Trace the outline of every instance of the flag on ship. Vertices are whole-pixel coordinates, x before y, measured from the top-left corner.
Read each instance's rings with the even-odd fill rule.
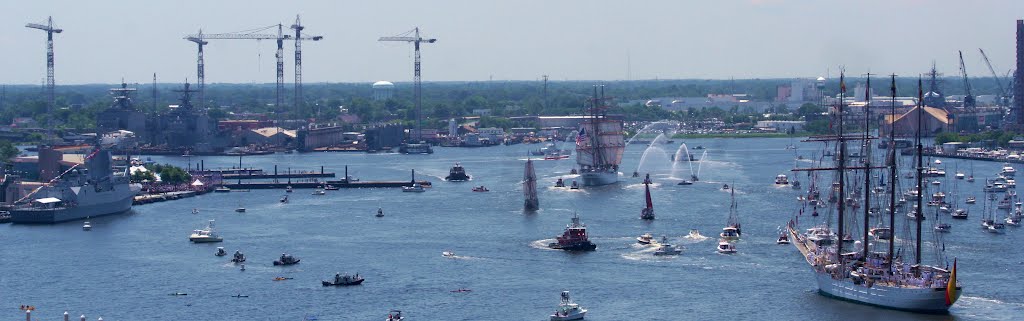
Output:
[[[581,128],[577,136],[576,142],[577,146],[582,146],[584,141],[585,142],[587,138],[587,135],[585,131],[585,128]]]

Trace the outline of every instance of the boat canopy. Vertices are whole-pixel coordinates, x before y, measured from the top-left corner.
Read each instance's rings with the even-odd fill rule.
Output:
[[[43,204],[49,204],[61,202],[61,200],[57,198],[53,197],[48,197],[46,198],[42,198],[34,200],[33,202],[35,202]]]

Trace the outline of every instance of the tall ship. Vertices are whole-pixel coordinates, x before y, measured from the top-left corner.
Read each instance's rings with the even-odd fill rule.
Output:
[[[525,166],[523,187],[524,195],[524,210],[529,211],[535,211],[539,209],[539,200],[537,196],[536,182],[537,180],[532,160],[528,159]]]
[[[942,235],[936,235],[939,241],[931,243],[936,247],[937,258],[934,265],[925,265],[922,259],[922,229],[923,213],[897,201],[896,192],[899,187],[896,145],[890,143],[885,166],[873,166],[870,155],[855,161],[848,161],[847,141],[854,141],[854,146],[870,147],[871,133],[844,136],[842,116],[844,111],[841,98],[840,103],[833,111],[835,134],[811,137],[808,141],[822,142],[835,148],[835,166],[799,169],[793,171],[825,171],[834,173],[833,192],[839,195],[834,203],[829,204],[827,219],[824,223],[801,233],[796,226],[798,220],[810,218],[799,217],[788,224],[787,229],[794,245],[809,264],[820,293],[826,296],[863,304],[906,311],[930,313],[945,313],[960,297],[963,289],[957,281],[956,258],[951,263],[944,258],[944,245],[938,250]],[[911,213],[911,220],[899,219],[907,225],[901,242],[874,240],[868,238],[871,218],[875,217],[895,232],[896,212]],[[884,173],[890,177],[887,193],[860,192],[871,190],[873,171]],[[916,151],[916,185],[924,188],[923,180],[925,164],[923,160],[920,133],[918,131]],[[848,248],[846,236],[855,234],[859,223],[863,223],[861,244],[851,243]],[[870,208],[887,206],[888,218],[882,215],[872,216]],[[915,194],[916,209],[923,209],[923,191]],[[921,127],[922,104],[917,110],[917,128]],[[896,250],[896,243],[901,247],[913,245],[913,252]],[[841,75],[841,96],[845,96],[845,83]],[[893,75],[892,96],[895,101],[895,76]],[[889,141],[893,142],[892,135],[895,127],[891,127]],[[910,235],[910,229],[916,229],[916,236]],[[879,205],[872,205],[873,198],[878,200]],[[834,216],[836,229],[831,230]],[[863,208],[863,217],[857,212]],[[870,121],[871,116],[866,116],[865,121]]]
[[[587,110],[587,117],[581,122],[576,141],[577,162],[580,166],[579,174],[583,181],[583,186],[596,186],[612,184],[618,182],[618,169],[621,162],[625,146],[625,142],[623,134],[623,124],[621,120],[608,118],[607,113],[609,97],[605,97],[602,85],[599,97],[598,92],[598,86],[594,86],[594,96],[590,101],[590,106]]]
[[[132,206],[134,196],[141,190],[141,186],[131,183],[126,168],[124,172],[113,173],[110,150],[97,149],[85,158],[84,167],[75,165],[55,178],[16,201],[10,212],[12,223],[48,224],[121,213],[129,211]]]

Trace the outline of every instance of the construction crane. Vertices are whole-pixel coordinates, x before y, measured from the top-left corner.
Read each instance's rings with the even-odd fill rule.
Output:
[[[421,66],[420,43],[435,43],[438,39],[430,38],[422,38],[419,32],[419,28],[416,27],[412,30],[400,35],[389,37],[380,37],[378,41],[393,41],[410,42],[414,44],[414,95],[417,121],[416,130],[416,136],[417,141],[422,138],[421,127],[422,118],[421,107]]]
[[[47,70],[46,87],[48,103],[48,113],[52,112],[52,111],[55,106],[55,97],[54,90],[55,86],[54,71],[54,61],[53,38],[53,33],[60,33],[64,30],[53,27],[52,17],[48,17],[47,23],[46,25],[33,23],[26,24],[25,27],[29,28],[42,30],[47,33]]]
[[[971,92],[971,88],[962,55],[962,51],[958,51],[959,55],[960,63],[960,69],[961,75],[963,79],[965,91],[966,93],[963,102],[964,107],[966,113],[972,113],[975,111],[976,103],[975,98]]]
[[[1002,103],[1006,103],[1004,100],[1011,96],[1010,95],[1002,83],[1001,78],[994,70],[991,64],[989,59],[983,50],[984,49],[978,48],[988,68],[992,74],[996,81],[997,85],[999,89],[999,97]]]
[[[197,43],[199,45],[198,60],[198,87],[199,100],[203,101],[204,92],[203,45],[207,44],[206,40],[275,40],[277,44],[275,57],[276,59],[276,108],[280,108],[283,104],[284,66],[284,60],[283,44],[285,40],[296,40],[290,35],[283,34],[283,24],[277,24],[271,26],[230,33],[206,34],[200,33],[186,36],[184,39]],[[323,36],[307,36],[300,39],[317,41],[321,40]],[[277,27],[277,34],[259,33]],[[296,59],[302,59],[298,53]]]
[[[320,41],[324,36],[302,36],[301,32],[306,28],[301,24],[299,15],[296,15],[296,19],[295,23],[289,27],[295,31],[294,39],[295,43],[295,84],[295,107],[298,108],[303,101],[302,92],[302,69],[301,64],[302,60],[301,55],[301,44],[302,40]],[[283,65],[279,59],[279,75],[280,79],[283,79]],[[279,48],[280,48],[282,42],[278,42]]]
[[[202,30],[200,29],[198,34],[194,36],[187,36],[183,39],[196,43],[198,47],[197,64],[197,79],[199,103],[200,107],[204,105],[205,101],[205,97],[204,62],[204,45],[208,45],[208,42],[204,40]]]

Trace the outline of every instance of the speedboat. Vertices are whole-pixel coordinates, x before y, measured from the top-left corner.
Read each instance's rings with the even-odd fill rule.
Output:
[[[489,191],[486,187],[481,185],[482,186],[473,187],[472,190],[474,192],[487,192]]]
[[[687,237],[691,239],[702,239],[705,237],[704,236],[700,234],[700,232],[696,229],[691,229],[689,232]]]
[[[636,238],[638,243],[642,244],[649,245],[655,242],[653,239],[653,237],[650,233],[646,233]]]
[[[965,209],[957,209],[951,214],[951,218],[956,219],[967,219],[969,214],[967,210]]]
[[[227,254],[223,247],[218,247],[217,249],[217,253],[216,251],[215,256],[223,256],[227,255]]]
[[[326,194],[325,191],[319,188],[316,188],[312,193],[312,195],[324,195]]]
[[[272,262],[274,266],[285,265],[293,265],[299,263],[301,260],[294,257],[285,253],[283,253],[279,259]]]
[[[444,251],[442,252],[442,256],[448,258],[455,258],[456,256],[456,254],[452,251],[448,250],[450,251]]]
[[[246,208],[241,206],[240,206],[235,209],[235,212],[241,213],[246,212]]]
[[[243,263],[246,261],[246,257],[240,251],[236,250],[236,251],[233,255],[232,259],[230,261],[234,263]]]
[[[192,234],[189,236],[189,240],[194,243],[203,243],[222,242],[223,238],[217,234],[214,230],[214,220],[209,220],[206,228],[194,230]]]
[[[336,186],[331,185],[327,185],[323,188],[326,190],[339,190],[340,188]]]
[[[284,195],[280,200],[281,203],[288,203],[289,201],[289,199],[287,195]]]
[[[563,291],[561,294],[561,302],[557,309],[550,317],[550,321],[560,321],[583,320],[588,310],[582,308],[571,300],[568,291]]]
[[[403,186],[402,189],[403,192],[415,192],[419,193],[420,192],[425,192],[425,189],[418,183],[414,182],[411,186]]]
[[[725,239],[721,239],[718,244],[717,251],[718,253],[725,254],[733,254],[737,251],[734,244]]]
[[[976,202],[976,198],[973,196],[968,196],[965,201],[967,205],[968,204],[975,204]]]
[[[777,244],[790,244],[790,242],[787,234],[785,233],[780,233],[780,235],[778,239],[777,240]]]
[[[951,232],[951,230],[952,226],[950,224],[946,223],[940,223],[933,228],[937,232],[942,232],[946,233]]]
[[[686,180],[680,181],[682,182],[677,183],[677,185],[693,185],[693,182]]]
[[[789,184],[788,178],[787,176],[783,174],[780,174],[776,176],[775,183],[777,185],[785,185]]]
[[[653,253],[657,256],[670,255],[679,255],[683,250],[676,246],[669,243],[667,237],[663,236],[661,241],[659,244],[659,248]]]
[[[322,281],[322,286],[346,286],[357,285],[361,284],[365,279],[358,274],[353,275],[336,273],[334,277],[333,281]]]
[[[387,321],[401,321],[405,319],[402,315],[400,310],[391,310],[386,320]]]
[[[86,231],[90,231],[92,227],[89,221],[85,221],[82,227],[83,230]]]

